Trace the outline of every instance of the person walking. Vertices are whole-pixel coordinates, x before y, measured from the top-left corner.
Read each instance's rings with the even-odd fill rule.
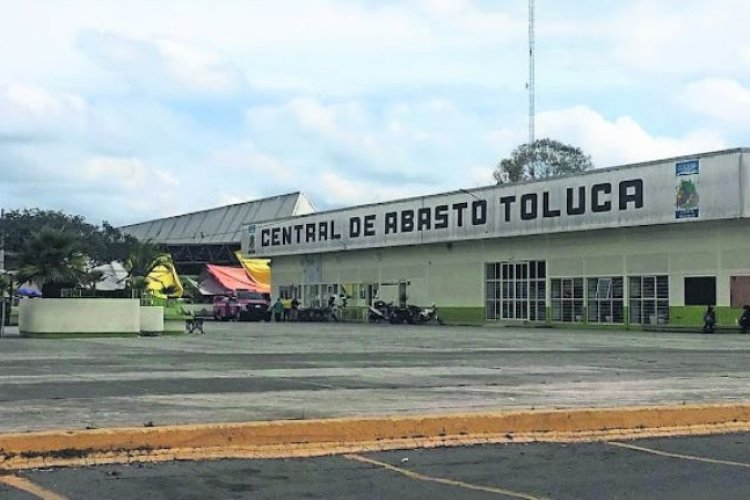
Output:
[[[746,333],[750,327],[750,305],[743,305],[743,312],[741,316],[738,321],[742,334]]]
[[[704,320],[703,333],[714,333],[715,323],[716,323],[715,312],[713,305],[708,305],[705,313],[704,314]]]
[[[272,310],[274,317],[275,322],[282,322],[282,317],[284,310],[284,306],[281,297],[278,297],[276,302],[272,305]]]

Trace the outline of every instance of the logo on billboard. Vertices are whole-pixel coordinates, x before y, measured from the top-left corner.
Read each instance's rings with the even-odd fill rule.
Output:
[[[675,206],[676,209],[675,214],[675,219],[695,218],[699,217],[699,199],[698,186],[699,164],[699,160],[689,160],[675,163],[675,173],[678,179],[678,184],[676,189]]]

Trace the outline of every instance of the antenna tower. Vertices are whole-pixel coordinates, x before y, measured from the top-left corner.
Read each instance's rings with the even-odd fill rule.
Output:
[[[535,139],[535,41],[534,0],[529,0],[528,7],[528,32],[529,54],[529,75],[527,87],[529,94],[529,144],[533,143]]]

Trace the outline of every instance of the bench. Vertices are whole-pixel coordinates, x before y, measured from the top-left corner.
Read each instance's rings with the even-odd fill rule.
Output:
[[[206,334],[203,328],[204,320],[203,318],[193,318],[185,320],[185,329],[187,334],[191,334],[195,333]]]

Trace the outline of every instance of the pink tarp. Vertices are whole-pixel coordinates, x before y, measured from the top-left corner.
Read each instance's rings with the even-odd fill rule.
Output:
[[[207,264],[200,280],[200,289],[203,294],[208,295],[223,295],[241,289],[249,290],[261,293],[270,293],[270,288],[253,280],[242,267],[218,266],[220,265]]]

